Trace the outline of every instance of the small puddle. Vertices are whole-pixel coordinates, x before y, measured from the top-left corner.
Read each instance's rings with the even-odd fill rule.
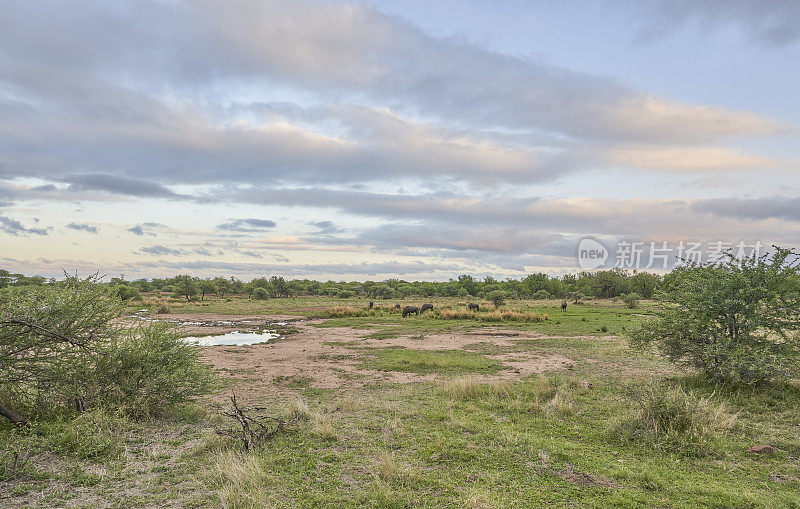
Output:
[[[216,346],[220,345],[237,346],[250,345],[269,342],[281,336],[275,331],[265,331],[243,332],[237,331],[219,335],[195,337],[187,337],[183,338],[184,341],[202,346]]]

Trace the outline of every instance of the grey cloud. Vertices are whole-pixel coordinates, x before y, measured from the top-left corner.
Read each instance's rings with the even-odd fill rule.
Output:
[[[53,228],[52,227],[44,228],[27,228],[19,221],[6,216],[0,215],[0,232],[2,232],[13,236],[17,236],[21,234],[33,234],[43,236],[48,235]]]
[[[98,232],[98,228],[90,225],[86,223],[80,223],[72,222],[67,225],[67,228],[78,231],[82,231],[90,233],[97,234]]]
[[[780,126],[753,114],[675,103],[631,89],[611,79],[569,71],[529,59],[502,55],[459,40],[433,37],[402,20],[366,7],[295,1],[258,1],[181,3],[148,1],[126,4],[96,0],[69,6],[54,1],[12,1],[0,14],[0,71],[11,95],[0,98],[0,175],[53,176],[85,172],[89,174],[69,177],[76,189],[103,190],[122,195],[178,197],[161,184],[138,179],[142,176],[162,182],[199,183],[237,181],[241,182],[382,180],[391,175],[445,175],[482,180],[489,176],[540,182],[589,165],[571,152],[576,146],[601,140],[699,143],[731,135],[770,133]],[[355,101],[394,108],[392,115],[363,107],[336,105],[305,110],[287,103],[267,103],[261,108],[275,119],[293,117],[302,125],[247,126],[248,107],[238,113],[214,95],[222,80],[248,87],[278,84],[293,87],[320,100]],[[554,145],[499,143],[497,133],[511,130],[521,137],[547,137]],[[347,143],[322,135],[332,124],[357,142]],[[457,136],[444,126],[460,125],[471,136]],[[180,93],[180,107],[163,98]],[[406,122],[402,117],[426,119],[431,124]]]
[[[710,213],[720,216],[752,220],[761,220],[773,218],[794,222],[800,222],[800,198],[796,197],[791,198],[779,197],[762,197],[760,198],[727,198],[698,200],[692,204],[692,209],[699,212]]]
[[[683,199],[635,199],[631,200],[593,199],[511,198],[490,195],[475,197],[443,192],[423,195],[385,194],[364,192],[311,189],[281,189],[268,193],[252,190],[235,194],[239,202],[301,206],[312,203],[350,214],[384,219],[395,223],[401,219],[414,222],[415,226],[426,227],[436,225],[435,230],[445,225],[468,226],[478,232],[497,229],[508,232],[506,244],[513,244],[515,236],[528,232],[564,232],[573,234],[626,236],[657,240],[667,238],[703,238],[726,236],[737,240],[742,234],[742,223],[736,219],[711,221],[710,217],[698,217],[698,212],[711,213],[703,208],[704,200],[698,200],[695,206],[692,201]],[[761,225],[760,234],[784,241],[793,238],[800,228],[800,221],[795,221],[775,226]],[[447,240],[449,234],[444,230],[441,235]],[[789,219],[785,210],[783,219]],[[322,243],[326,239],[314,239]]]
[[[110,175],[98,174],[93,174],[89,175],[72,175],[60,179],[70,184],[69,190],[76,191],[99,190],[117,194],[141,197],[177,197],[180,196],[170,191],[165,187],[158,183]]]
[[[230,222],[217,225],[216,229],[225,231],[240,232],[256,232],[274,228],[277,224],[271,220],[249,218],[247,219],[237,219]]]
[[[313,221],[308,223],[309,225],[314,227],[318,229],[318,234],[326,234],[339,233],[344,231],[343,229],[337,226],[334,222],[327,220],[321,221]]]
[[[136,254],[144,254],[160,256],[161,255],[170,255],[175,256],[187,254],[183,250],[170,248],[162,245],[152,245],[154,246],[143,247],[133,253]]]
[[[142,236],[146,233],[146,229],[161,228],[165,228],[165,225],[155,222],[145,222],[126,229],[126,231],[130,232],[138,236]],[[157,236],[156,234],[150,232],[150,235]]]
[[[717,27],[734,26],[740,29],[754,41],[772,46],[785,46],[793,44],[800,40],[800,3],[793,0],[704,0],[700,1],[682,0],[638,0],[625,3],[633,5],[633,10],[639,12],[644,26],[643,37],[656,37],[691,23],[695,24],[705,30]]]

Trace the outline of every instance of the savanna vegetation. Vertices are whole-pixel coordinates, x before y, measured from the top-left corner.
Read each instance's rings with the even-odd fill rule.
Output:
[[[186,276],[152,281],[25,280],[9,275],[0,290],[0,400],[5,417],[0,427],[0,505],[53,507],[578,507],[800,507],[800,390],[797,370],[800,284],[795,254],[781,250],[767,257],[712,266],[688,265],[663,277],[610,271],[559,278],[537,274],[515,281],[476,280],[468,276],[441,283],[390,281],[364,283],[293,281],[275,277],[244,283],[234,279],[202,280]],[[159,321],[136,327],[118,317],[142,309],[150,315],[292,315],[309,320],[303,330],[348,331],[347,339],[326,341],[336,353],[317,356],[354,368],[340,371],[342,386],[321,386],[313,375],[256,380],[254,365],[215,370],[199,348],[181,342],[178,331]],[[535,373],[516,375],[513,367],[519,359],[552,358],[570,360]],[[457,348],[425,349],[421,345],[444,334],[481,338]],[[396,305],[432,303],[433,309],[404,319]],[[400,373],[421,377],[410,383],[391,382],[380,373]],[[232,408],[227,396],[239,390],[249,395]]]

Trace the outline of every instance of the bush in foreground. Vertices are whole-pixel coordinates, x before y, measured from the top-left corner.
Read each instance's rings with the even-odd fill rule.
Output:
[[[675,270],[666,282],[662,298],[666,305],[657,313],[657,318],[632,331],[631,338],[633,346],[645,348],[654,343],[664,355],[675,362],[697,368],[716,381],[740,385],[750,385],[768,382],[786,382],[800,377],[800,280],[798,256],[790,250],[778,249],[774,253],[739,261],[729,255],[727,262],[719,265],[702,265],[690,264]]]
[[[0,414],[15,422],[25,422],[32,417],[83,411],[95,407],[103,407],[136,415],[152,415],[169,406],[211,391],[212,377],[209,369],[200,363],[197,349],[183,343],[165,324],[150,324],[131,329],[123,327],[116,322],[124,310],[124,303],[113,290],[91,278],[85,279],[69,278],[63,282],[44,286],[7,288],[0,295],[0,410]]]

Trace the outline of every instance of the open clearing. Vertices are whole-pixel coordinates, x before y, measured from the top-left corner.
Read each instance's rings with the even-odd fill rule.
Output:
[[[47,447],[59,453],[33,456],[30,476],[0,484],[0,507],[574,507],[798,507],[800,503],[800,393],[795,389],[758,393],[720,389],[651,355],[630,350],[620,332],[647,316],[648,305],[633,312],[607,300],[572,306],[562,315],[555,302],[516,304],[518,310],[550,314],[546,322],[489,324],[467,319],[443,320],[427,315],[404,320],[389,308],[365,316],[322,318],[325,308],[341,302],[320,299],[275,299],[260,306],[248,300],[173,304],[173,313],[149,317],[191,324],[181,326],[186,336],[280,327],[283,337],[261,345],[204,347],[204,358],[218,370],[225,385],[215,394],[159,420],[110,424],[89,414],[84,424],[49,430]],[[638,411],[629,389],[647,383],[686,388],[720,410],[717,419],[726,422],[695,448],[679,449],[626,434],[626,424]],[[214,433],[228,424],[219,414],[232,392],[257,414],[285,417],[301,412],[305,420],[288,426],[255,453],[241,454],[236,443]],[[776,449],[773,455],[747,454],[747,447],[768,443]],[[93,439],[87,443],[73,436],[77,428]]]

